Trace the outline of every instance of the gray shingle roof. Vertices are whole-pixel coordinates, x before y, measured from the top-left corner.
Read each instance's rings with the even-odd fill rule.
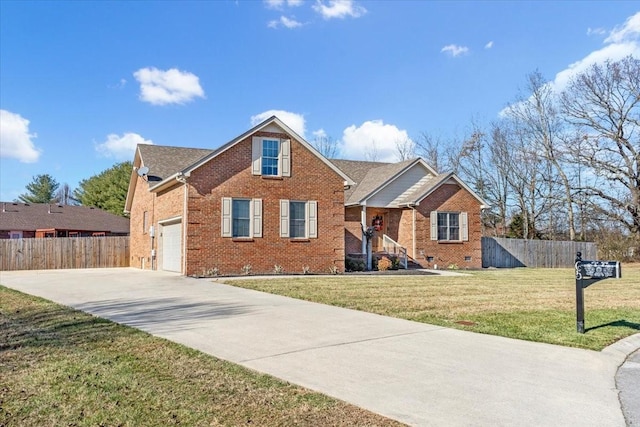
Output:
[[[409,165],[415,161],[415,159],[408,160],[396,163],[388,163],[361,161],[331,159],[331,162],[340,169],[354,181],[356,185],[345,191],[345,205],[357,203],[364,199]]]
[[[119,233],[117,234],[129,233],[129,219],[93,207],[50,204],[30,204],[10,202],[0,202],[0,230],[31,231],[39,229],[51,229]]]
[[[147,176],[150,187],[195,163],[202,158],[213,152],[213,150],[207,149],[166,146],[145,144],[140,144],[138,147],[142,159],[143,165],[149,168]]]

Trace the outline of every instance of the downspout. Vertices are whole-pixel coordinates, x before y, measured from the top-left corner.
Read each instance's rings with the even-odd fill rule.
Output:
[[[176,180],[183,184],[183,201],[182,224],[182,265],[181,269],[183,275],[186,275],[187,255],[187,246],[186,242],[187,234],[187,227],[188,221],[187,217],[188,191],[188,186],[186,178],[190,175],[181,173],[176,176]]]
[[[412,257],[415,261],[417,259],[416,256],[416,210],[414,206],[411,206],[412,212]]]
[[[156,236],[156,232],[159,232],[158,228],[155,224],[155,204],[157,193],[153,192],[152,202],[151,221],[151,226],[154,227],[154,230],[150,237],[151,237],[151,270],[153,271],[157,270],[156,244],[157,242]]]

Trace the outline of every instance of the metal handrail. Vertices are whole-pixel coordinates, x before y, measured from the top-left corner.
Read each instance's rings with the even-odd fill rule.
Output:
[[[404,269],[408,269],[408,262],[407,249],[391,238],[387,235],[383,233],[383,250],[389,254],[393,254],[397,256],[400,262],[400,264]]]

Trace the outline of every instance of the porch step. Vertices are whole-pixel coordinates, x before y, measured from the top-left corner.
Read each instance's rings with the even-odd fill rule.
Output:
[[[409,258],[407,261],[407,269],[420,269],[425,268]]]

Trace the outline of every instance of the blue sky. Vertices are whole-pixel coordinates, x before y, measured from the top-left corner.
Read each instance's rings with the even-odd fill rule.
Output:
[[[46,173],[71,187],[120,161],[131,160],[137,142],[189,147],[216,148],[274,113],[309,141],[323,134],[339,141],[342,158],[361,159],[373,143],[381,160],[394,160],[394,142],[426,132],[443,139],[462,138],[474,120],[481,124],[491,122],[525,85],[525,76],[537,69],[560,90],[569,77],[594,62],[640,54],[640,7],[637,2],[598,1],[528,2],[270,0],[266,1],[116,1],[0,1],[0,201],[16,200],[34,175]]]

